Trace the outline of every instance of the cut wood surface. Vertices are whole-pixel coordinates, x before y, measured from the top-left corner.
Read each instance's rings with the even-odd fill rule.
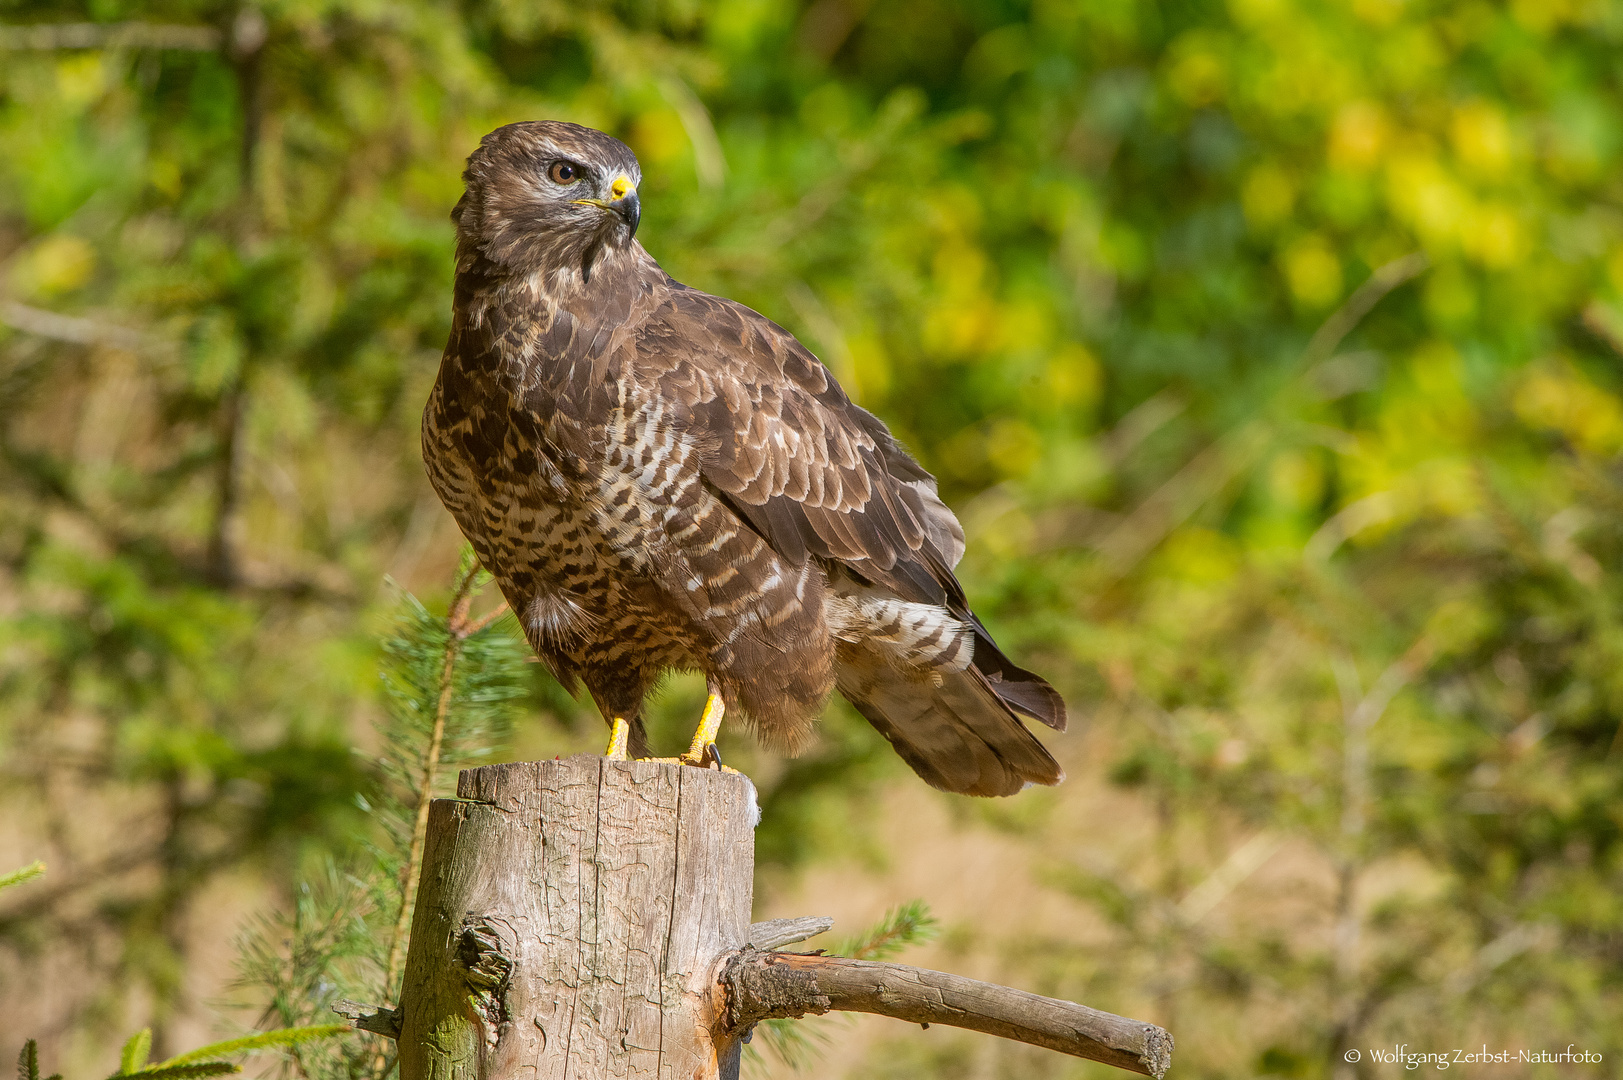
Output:
[[[940,1024],[974,1030],[1098,1061],[1159,1078],[1170,1065],[1173,1037],[1160,1027],[1068,1002],[956,975],[914,967],[815,954],[764,952],[746,947],[729,964],[723,976],[731,991],[731,1023],[744,1028],[762,1020],[838,1011],[870,1012],[920,1024]]]

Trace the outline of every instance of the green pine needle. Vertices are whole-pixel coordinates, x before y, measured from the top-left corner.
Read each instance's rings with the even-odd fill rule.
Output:
[[[36,1040],[28,1039],[18,1057],[18,1080],[40,1080],[39,1069],[38,1044]],[[62,1080],[61,1074],[53,1074],[45,1080]]]
[[[22,884],[44,874],[46,867],[44,861],[36,861],[15,871],[0,876],[0,890]],[[37,1076],[34,1080],[38,1080]]]
[[[146,1066],[151,1049],[152,1033],[150,1027],[142,1030],[131,1037],[123,1047],[120,1062],[120,1074],[130,1074],[140,1071]]]
[[[241,1053],[249,1053],[264,1049],[289,1047],[316,1040],[338,1036],[354,1030],[347,1024],[322,1025],[280,1029],[241,1038],[215,1043],[169,1059],[153,1067],[158,1069],[191,1064],[207,1058],[220,1058]],[[143,1071],[138,1075],[147,1076],[151,1071]]]
[[[240,1066],[227,1061],[206,1061],[179,1065],[156,1065],[133,1072],[120,1072],[112,1075],[108,1080],[192,1080],[229,1074],[240,1071]]]
[[[896,955],[909,946],[926,942],[935,937],[938,930],[938,923],[923,900],[914,900],[889,910],[879,922],[865,932],[845,942],[834,950],[834,954],[862,960],[883,960]]]

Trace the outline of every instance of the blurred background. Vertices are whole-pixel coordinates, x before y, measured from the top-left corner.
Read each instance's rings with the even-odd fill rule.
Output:
[[[745,302],[794,330],[937,475],[970,536],[960,576],[1004,646],[1068,696],[1071,732],[1046,739],[1070,775],[1063,787],[981,802],[931,792],[843,705],[830,705],[819,744],[798,761],[770,758],[733,731],[722,748],[762,789],[756,917],[829,913],[849,932],[916,897],[932,906],[941,933],[905,958],[1150,1020],[1175,1032],[1179,1077],[1369,1077],[1396,1068],[1344,1063],[1347,1048],[1623,1051],[1623,470],[1622,6],[1612,0],[270,0],[258,6],[172,0],[0,1],[0,871],[43,858],[49,873],[0,897],[0,1051],[37,1035],[48,1071],[109,1072],[125,1034],[151,1024],[159,1057],[258,1022],[242,961],[245,927],[280,925],[323,872],[374,841],[386,636],[407,588],[443,614],[462,540],[424,481],[417,424],[449,326],[453,206],[463,159],[492,127],[529,118],[573,119],[623,137],[644,163],[644,245],[680,280]],[[987,1037],[873,1019],[817,1021],[810,1076],[971,1078],[1104,1077],[1112,1070]],[[602,721],[525,665],[503,758],[600,750]],[[655,742],[674,753],[697,717],[703,684],[675,677],[655,705]],[[1490,1066],[1493,1077],[1604,1075],[1605,1067]],[[796,1074],[765,1054],[754,1075]]]

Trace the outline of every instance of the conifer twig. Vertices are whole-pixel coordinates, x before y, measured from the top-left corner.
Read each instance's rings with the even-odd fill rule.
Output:
[[[280,1029],[255,1033],[251,1035],[210,1044],[165,1060],[154,1067],[176,1067],[233,1055],[253,1053],[265,1049],[277,1049],[344,1035],[354,1029],[348,1024],[325,1024]]]
[[[436,714],[417,790],[417,807],[409,854],[401,873],[401,908],[391,937],[384,984],[386,993],[393,993],[398,976],[413,907],[412,886],[419,868],[426,836],[427,822],[448,715],[453,697],[455,664],[462,643],[470,633],[467,617],[478,569],[475,563],[461,578],[454,592],[447,614],[448,633],[443,656]],[[381,1077],[385,1055],[380,1052],[377,1066]],[[494,617],[494,612],[480,624]]]
[[[922,899],[915,899],[886,912],[880,921],[864,933],[837,946],[834,951],[838,955],[853,959],[878,961],[891,958],[910,946],[927,942],[936,936],[938,921],[930,912],[927,904]]]
[[[9,873],[0,875],[0,890],[22,884],[41,876],[45,873],[46,866],[43,861],[37,860],[32,863]]]
[[[17,1075],[19,1080],[41,1080],[37,1040],[28,1039],[18,1057]],[[50,1075],[46,1080],[63,1080],[62,1075],[59,1073]]]
[[[484,630],[508,612],[508,606],[504,600],[489,612],[474,621],[465,624],[463,628],[455,632],[460,640],[464,640]]]

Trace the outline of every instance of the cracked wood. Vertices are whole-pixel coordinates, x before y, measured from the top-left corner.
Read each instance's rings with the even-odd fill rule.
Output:
[[[743,776],[649,762],[615,762],[585,755],[563,761],[491,766],[462,773],[458,800],[437,800],[432,808],[403,992],[400,1055],[402,1080],[569,1080],[576,1077],[706,1078],[736,1076],[739,1044],[727,1032],[715,989],[720,959],[743,946],[749,937],[755,807],[754,789]]]

